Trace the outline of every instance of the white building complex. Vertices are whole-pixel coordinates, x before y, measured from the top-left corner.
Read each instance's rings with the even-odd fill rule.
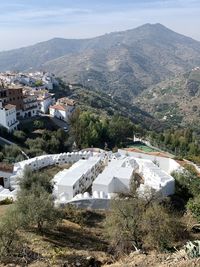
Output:
[[[101,157],[97,156],[93,156],[86,160],[81,159],[77,162],[69,169],[64,170],[60,172],[54,177],[53,182],[55,183],[54,190],[55,196],[59,199],[66,200],[70,200],[78,194],[80,193],[84,193],[90,187],[97,176],[100,173],[103,162]]]
[[[111,193],[115,193],[124,192],[128,191],[130,185],[130,181],[134,178],[134,174],[139,168],[138,164],[137,163],[133,158],[128,157],[123,157],[115,158],[116,157],[109,159],[107,164],[106,165],[104,170],[97,178],[94,182],[92,187],[92,191],[95,192],[100,192],[102,191],[106,193],[106,194]]]
[[[149,159],[141,158],[142,156],[146,157],[146,154],[140,153],[139,157],[135,157],[132,155],[127,155],[127,152],[123,150],[119,150],[119,152],[114,154],[110,152],[100,151],[93,152],[89,151],[84,151],[41,156],[37,157],[17,163],[14,166],[12,176],[6,178],[8,191],[4,192],[3,197],[8,196],[15,198],[18,187],[18,182],[27,167],[31,168],[33,170],[38,170],[48,166],[59,164],[60,165],[68,163],[72,164],[71,167],[57,173],[53,178],[54,188],[54,193],[56,204],[77,203],[81,204],[84,202],[84,207],[107,207],[109,200],[113,194],[128,191],[132,182],[136,181],[139,192],[145,193],[147,188],[153,190],[163,197],[174,194],[174,178],[169,174],[173,170],[177,170],[181,168],[179,164],[172,159],[164,158],[159,157],[157,161],[166,168],[164,170],[152,162],[156,159],[155,158]],[[0,191],[0,200],[2,195]]]

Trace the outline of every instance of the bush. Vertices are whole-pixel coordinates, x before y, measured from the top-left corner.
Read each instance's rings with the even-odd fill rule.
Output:
[[[187,204],[187,208],[191,211],[194,216],[198,221],[200,224],[200,195],[196,196],[195,198],[191,198],[188,202]]]
[[[21,222],[20,217],[18,211],[14,208],[12,208],[1,218],[0,223],[0,257],[1,259],[6,257],[7,258],[11,257],[19,251],[21,247],[21,240],[19,236],[18,232],[21,226]]]
[[[26,134],[22,131],[17,131],[19,130],[15,131],[14,130],[13,137],[20,142],[24,142],[26,139]]]
[[[112,200],[111,209],[107,216],[105,226],[106,232],[111,242],[112,247],[119,253],[123,252],[128,253],[134,249],[157,249],[158,251],[167,249],[171,247],[176,239],[181,237],[181,234],[177,235],[182,229],[181,224],[178,217],[174,218],[174,214],[172,214],[160,204],[159,204],[154,195],[149,196],[147,199],[139,197],[134,189],[128,194],[123,196],[123,198],[117,198]],[[178,232],[177,229],[181,229]]]
[[[5,199],[1,201],[0,200],[0,205],[8,205],[13,204],[13,199],[9,198],[7,198]]]
[[[22,221],[22,225],[26,228],[34,227],[36,226],[39,231],[42,231],[44,227],[48,227],[56,224],[61,217],[58,210],[54,206],[54,200],[52,195],[53,187],[52,183],[49,181],[49,177],[43,174],[33,173],[30,169],[26,169],[23,178],[19,182],[20,190],[17,197],[16,207],[21,215]]]

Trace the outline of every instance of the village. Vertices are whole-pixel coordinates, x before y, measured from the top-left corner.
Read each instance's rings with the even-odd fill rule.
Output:
[[[64,205],[68,203],[73,203],[81,206],[84,205],[96,208],[107,208],[109,204],[109,200],[117,193],[124,192],[129,192],[132,181],[137,183],[138,192],[142,194],[150,190],[154,191],[162,197],[164,197],[174,194],[175,190],[175,183],[174,178],[170,175],[174,171],[181,170],[181,166],[174,160],[170,158],[151,156],[146,154],[130,152],[129,153],[124,150],[119,150],[115,153],[110,152],[100,149],[91,149],[58,154],[52,154],[39,156],[15,163],[13,163],[12,167],[8,170],[1,169],[0,174],[2,179],[0,190],[0,201],[9,198],[15,200],[19,189],[18,185],[20,177],[22,178],[27,168],[36,171],[55,165],[61,166],[67,163],[72,165],[70,168],[64,169],[56,174],[52,180],[54,187],[54,195],[56,205]],[[70,118],[75,110],[77,104],[75,100],[65,97],[55,99],[55,95],[52,92],[54,86],[58,85],[58,82],[53,74],[42,72],[18,73],[12,72],[0,73],[1,86],[0,89],[0,125],[5,128],[10,132],[17,130],[19,123],[23,123],[23,119],[30,118],[46,115],[64,122],[69,123]],[[84,204],[86,200],[87,204]]]
[[[17,130],[19,124],[23,119],[30,118],[44,114],[48,114],[52,117],[68,122],[71,115],[75,108],[76,104],[74,100],[64,97],[60,99],[55,100],[55,95],[51,92],[54,86],[59,84],[58,82],[53,74],[44,72],[17,73],[15,72],[6,72],[4,73],[0,73],[0,126],[6,128],[8,132],[13,132],[11,131]]]

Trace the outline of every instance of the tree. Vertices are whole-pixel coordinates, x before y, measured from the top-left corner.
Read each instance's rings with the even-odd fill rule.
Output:
[[[26,134],[22,131],[16,130],[15,132],[14,130],[13,136],[21,142],[24,142],[26,139]]]
[[[21,226],[21,217],[20,217],[17,209],[15,208],[10,208],[2,218],[1,216],[0,225],[0,258],[5,257],[9,257],[13,255],[21,246],[21,241],[18,232],[20,230]]]
[[[43,129],[44,127],[45,126],[43,121],[39,120],[35,120],[33,123],[34,124],[34,128],[39,129]]]
[[[178,218],[174,219],[174,215],[160,204],[155,194],[150,192],[145,196],[139,196],[134,186],[128,194],[121,194],[116,198],[112,200],[111,207],[111,211],[107,215],[105,227],[107,234],[111,241],[112,246],[119,252],[129,252],[133,249],[146,248],[161,250],[171,247],[177,236],[178,230],[182,231],[181,223]]]
[[[40,187],[44,188],[47,193],[51,194],[53,191],[53,185],[50,180],[49,176],[43,173],[42,174],[38,172],[34,172],[29,168],[27,167],[25,170],[23,177],[24,178],[19,179],[19,184],[21,191],[27,193],[27,192],[32,190],[33,187]]]
[[[126,140],[127,137],[133,137],[133,125],[129,119],[116,115],[111,119],[109,123],[109,127],[108,132],[109,132],[109,136],[113,144],[118,145],[118,146],[122,144],[122,142]]]
[[[41,232],[42,231],[44,227],[48,227],[56,224],[60,218],[58,210],[55,209],[52,195],[47,192],[43,187],[38,186],[34,186],[32,189],[27,191],[28,192],[21,191],[18,195],[18,197],[17,206],[21,214],[22,220],[22,224],[25,228],[28,227],[33,227],[36,225],[37,229]]]
[[[187,202],[191,197],[194,197],[198,195],[199,194],[200,186],[200,180],[198,176],[194,167],[190,165],[185,165],[184,170],[182,171],[173,172],[172,175],[175,179],[175,188],[176,194],[182,198]]]
[[[54,203],[53,194],[52,196],[53,187],[52,183],[49,181],[49,177],[43,174],[34,173],[29,169],[27,169],[23,177],[19,182],[20,190],[18,194],[17,199],[16,205],[18,210],[21,215],[23,227],[33,227],[36,225],[39,231],[42,231],[44,227],[46,227],[56,223],[60,219],[60,215],[59,211],[55,208]]]
[[[180,225],[177,221],[177,219],[172,216],[163,206],[157,203],[153,203],[144,213],[142,219],[142,224],[141,224],[143,235],[144,233],[145,238],[143,238],[143,246],[147,248],[160,250],[162,251],[170,247],[173,243],[176,237],[176,236],[181,229],[180,230]]]

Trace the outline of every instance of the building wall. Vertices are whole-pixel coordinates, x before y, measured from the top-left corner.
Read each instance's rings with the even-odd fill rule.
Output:
[[[8,90],[4,88],[0,88],[0,99],[2,103],[4,103],[8,102]]]
[[[44,114],[48,113],[49,109],[49,108],[53,103],[54,105],[54,99],[51,98],[53,97],[48,97],[50,98],[47,98],[41,101],[40,104],[40,108],[41,112],[46,113]]]
[[[16,116],[16,109],[14,108],[9,110],[3,109],[5,108],[0,108],[0,125],[2,125],[4,127],[9,131],[14,131],[12,130],[17,129],[18,122]]]
[[[50,116],[51,114],[54,118],[55,117],[59,119],[66,120],[67,116],[66,115],[66,111],[54,109],[55,108],[50,108]]]
[[[9,88],[8,91],[8,99],[9,103],[16,106],[16,109],[17,111],[23,109],[24,107],[23,99],[23,95],[22,88],[15,88],[13,89]]]
[[[168,158],[160,157],[158,156],[141,153],[135,152],[131,152],[124,150],[118,149],[119,153],[123,155],[127,155],[132,156],[136,158],[147,159],[152,161],[156,163],[158,163],[159,167],[163,170],[169,174],[170,174],[174,171],[179,169],[181,167],[175,160]]]
[[[26,167],[30,167],[33,170],[38,170],[48,166],[55,165],[60,165],[64,164],[69,163],[73,164],[74,163],[81,159],[87,159],[92,156],[91,152],[75,152],[69,153],[70,152],[67,153],[55,154],[36,157],[31,159],[20,162],[14,164],[14,169],[13,174],[10,178],[10,185],[12,189],[15,189],[18,185],[18,178],[22,176],[24,171]]]
[[[0,169],[0,177],[3,177],[4,183],[4,188],[8,189],[10,186],[9,179],[12,175],[13,174],[8,172],[2,171]]]

